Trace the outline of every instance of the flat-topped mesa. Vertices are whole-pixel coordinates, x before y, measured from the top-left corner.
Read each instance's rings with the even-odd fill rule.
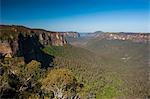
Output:
[[[12,56],[22,53],[20,49],[28,50],[28,47],[33,47],[31,46],[38,47],[43,47],[48,45],[53,46],[63,46],[67,44],[67,42],[65,38],[67,33],[63,32],[54,32],[41,29],[31,29],[23,26],[11,25],[0,25],[0,46],[2,46],[3,46],[3,48],[1,47],[0,50],[0,58],[2,55],[6,55],[8,56],[12,55]],[[20,48],[21,47],[23,48]]]

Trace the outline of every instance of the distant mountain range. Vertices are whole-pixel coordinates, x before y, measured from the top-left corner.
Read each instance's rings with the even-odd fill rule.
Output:
[[[128,40],[136,42],[145,42],[150,41],[150,33],[136,33],[130,32],[132,33],[126,32],[115,32],[117,33],[113,32],[107,32],[97,31],[93,33],[80,33],[80,37],[89,37],[101,39],[110,40]]]

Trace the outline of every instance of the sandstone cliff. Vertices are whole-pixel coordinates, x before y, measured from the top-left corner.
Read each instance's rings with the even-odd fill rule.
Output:
[[[0,57],[4,56],[2,55],[12,56],[16,55],[20,55],[24,53],[24,51],[27,52],[33,51],[32,47],[37,48],[37,49],[46,46],[46,45],[57,46],[63,46],[67,44],[66,38],[65,40],[66,35],[68,36],[74,36],[73,33],[70,35],[68,34],[70,33],[60,32],[54,32],[41,29],[33,29],[22,26],[12,25],[0,25]],[[34,50],[35,52],[36,50],[36,49]]]
[[[61,34],[65,37],[78,38],[80,37],[80,34],[77,32],[61,32]]]
[[[150,34],[148,33],[109,33],[105,32],[107,33],[99,33],[95,35],[96,38],[110,40],[121,40],[126,41],[141,42],[149,42],[150,40]]]

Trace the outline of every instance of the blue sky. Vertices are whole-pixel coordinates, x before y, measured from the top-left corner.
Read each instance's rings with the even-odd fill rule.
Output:
[[[88,32],[92,32],[100,30],[102,31],[115,32],[150,32],[148,23],[150,22],[149,17],[150,10],[149,6],[150,4],[149,0],[1,0],[1,18],[0,23],[3,24],[15,24],[24,25],[33,28],[42,28],[53,31],[69,31]]]

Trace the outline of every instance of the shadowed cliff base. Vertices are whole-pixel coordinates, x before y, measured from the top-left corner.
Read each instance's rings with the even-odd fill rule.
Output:
[[[36,34],[32,35],[26,35],[28,34],[23,35],[21,32],[18,37],[18,42],[19,46],[18,44],[19,49],[18,52],[18,56],[23,56],[24,58],[25,63],[28,63],[32,61],[33,60],[35,60],[41,63],[42,68],[45,68],[53,66],[53,60],[54,56],[46,54],[46,53],[42,51],[43,50],[41,49],[45,47],[39,42],[37,35],[36,37]]]

